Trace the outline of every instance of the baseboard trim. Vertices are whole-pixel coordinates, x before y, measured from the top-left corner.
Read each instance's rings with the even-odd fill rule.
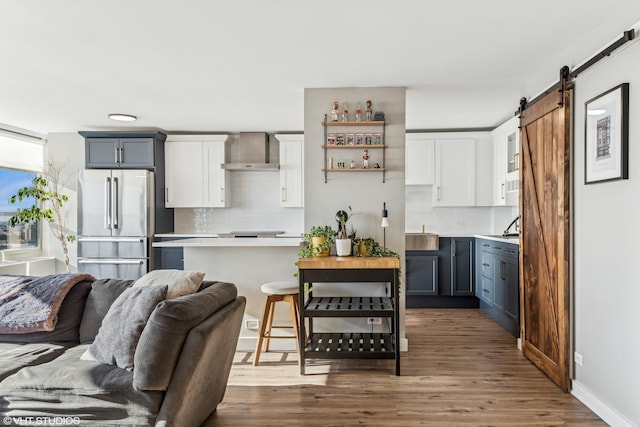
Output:
[[[612,427],[634,427],[634,424],[632,423],[612,408],[608,406],[594,395],[584,386],[579,382],[573,379],[571,394],[575,397]]]

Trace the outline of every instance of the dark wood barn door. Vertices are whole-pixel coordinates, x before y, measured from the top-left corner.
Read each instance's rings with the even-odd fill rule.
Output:
[[[569,391],[569,335],[569,204],[570,166],[569,161],[571,88],[563,90],[563,106],[558,106],[559,94],[553,91],[525,109],[521,117],[521,186],[520,190],[521,234],[520,264],[521,323],[521,331],[523,354],[528,358],[564,391]]]

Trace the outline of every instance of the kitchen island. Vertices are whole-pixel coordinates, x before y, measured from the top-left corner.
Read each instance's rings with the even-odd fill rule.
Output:
[[[231,282],[237,286],[239,294],[248,298],[238,348],[242,350],[255,350],[255,341],[264,303],[265,295],[259,290],[263,283],[273,281],[290,281],[295,283],[296,264],[300,247],[304,240],[300,237],[250,238],[220,238],[210,234],[206,237],[193,237],[194,235],[175,235],[175,239],[155,242],[151,245],[157,249],[183,249],[184,270],[205,272],[205,280],[215,280]],[[295,350],[295,345],[289,340],[278,340],[272,344],[273,349]],[[283,325],[290,321],[290,313],[276,308],[276,322]],[[156,238],[170,239],[170,234],[157,235]]]
[[[395,360],[395,374],[400,376],[399,302],[398,301],[400,260],[394,257],[346,257],[328,256],[304,258],[298,261],[299,277],[300,321],[300,374],[305,375],[305,359],[333,359],[337,358],[364,359],[378,358]],[[384,332],[331,332],[317,333],[314,329],[314,318],[368,318],[377,317],[388,320],[388,330]],[[373,296],[373,292],[363,296],[341,296],[335,293],[325,296],[314,295],[314,284],[319,282],[340,283],[371,282],[388,284],[383,296]],[[310,287],[305,298],[305,286]],[[308,320],[308,335],[304,329]]]

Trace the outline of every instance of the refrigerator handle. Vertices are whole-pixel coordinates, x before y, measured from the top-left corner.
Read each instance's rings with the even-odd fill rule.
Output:
[[[112,219],[113,229],[118,229],[118,217],[119,213],[118,194],[118,178],[114,177],[113,176],[112,198],[111,196],[112,210]]]
[[[111,178],[106,176],[105,183],[105,196],[104,200],[105,206],[105,229],[111,229],[111,200],[110,196],[111,190]]]

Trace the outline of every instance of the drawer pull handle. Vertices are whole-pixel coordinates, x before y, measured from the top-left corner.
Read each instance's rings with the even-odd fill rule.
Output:
[[[489,293],[491,292],[487,289],[483,289],[483,292]]]

